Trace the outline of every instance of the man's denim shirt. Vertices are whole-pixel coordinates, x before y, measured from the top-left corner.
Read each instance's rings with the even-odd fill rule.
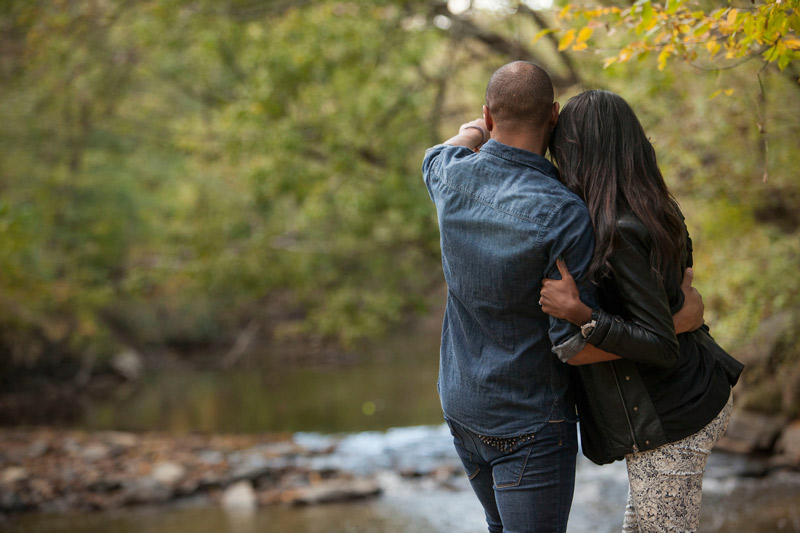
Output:
[[[550,420],[576,420],[568,367],[555,354],[566,360],[585,347],[577,326],[545,315],[538,304],[543,277],[560,278],[555,260],[562,256],[576,280],[584,280],[595,247],[589,213],[583,202],[558,181],[556,168],[541,155],[490,140],[477,154],[465,147],[438,145],[427,150],[422,168],[424,180],[438,213],[443,271],[449,289],[441,337],[439,390],[444,416],[479,434],[500,437],[511,437],[535,432]],[[588,282],[578,281],[581,298],[589,307],[597,307],[596,289]]]

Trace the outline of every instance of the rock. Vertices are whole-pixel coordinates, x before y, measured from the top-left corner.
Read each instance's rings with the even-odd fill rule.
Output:
[[[780,433],[784,423],[784,418],[777,416],[773,416],[742,410],[734,410],[726,433],[715,446],[719,449],[736,453],[751,453],[757,451],[768,451],[772,449],[777,438]]]
[[[794,367],[789,369],[782,384],[782,412],[787,413],[794,413],[794,411],[800,403],[800,366],[794,364]]]
[[[99,434],[107,442],[111,445],[126,448],[130,448],[136,446],[139,441],[135,434],[119,431],[106,431]]]
[[[103,444],[97,443],[92,443],[83,448],[80,453],[84,460],[89,462],[93,462],[104,458],[108,456],[109,452],[109,448]]]
[[[227,510],[242,510],[246,511],[255,509],[257,504],[257,498],[253,486],[249,481],[243,480],[230,485],[223,493],[221,501],[223,507]]]
[[[784,429],[776,445],[776,450],[780,455],[784,457],[792,464],[796,466],[800,466],[800,420],[796,420]]]
[[[203,450],[197,456],[200,462],[209,465],[216,465],[222,463],[225,459],[225,455],[217,450]]]
[[[62,448],[64,452],[70,455],[76,455],[82,452],[81,446],[77,439],[72,436],[69,436],[63,440],[62,444]]]
[[[122,487],[121,483],[117,480],[100,479],[87,484],[85,488],[90,492],[107,493],[113,491]]]
[[[285,457],[298,454],[307,451],[291,441],[281,441],[277,442],[260,444],[252,448],[251,450],[260,454],[265,457],[272,458],[281,457]]]
[[[16,466],[6,468],[0,472],[0,483],[6,485],[10,485],[15,483],[18,481],[24,480],[28,478],[29,474],[24,468]]]
[[[123,484],[122,488],[124,495],[124,502],[132,504],[159,503],[171,500],[174,491],[153,477],[144,477],[142,478],[135,478],[127,481]]]
[[[30,444],[26,452],[28,457],[33,458],[38,458],[46,454],[49,450],[50,446],[47,440],[43,439],[38,439]]]
[[[747,366],[755,365],[759,363],[766,362],[772,354],[776,346],[788,331],[791,326],[791,313],[787,311],[779,313],[767,318],[760,323],[757,330],[748,344],[733,354],[736,358]]]
[[[330,453],[335,449],[337,442],[334,438],[328,436],[315,433],[298,432],[293,435],[293,443],[305,450],[307,453],[318,454],[323,454]]]
[[[151,477],[163,484],[170,487],[174,487],[176,485],[183,479],[186,474],[186,468],[178,463],[167,461],[155,464],[151,473]]]
[[[231,467],[231,472],[229,478],[230,483],[245,479],[256,480],[264,477],[271,478],[275,477],[284,471],[291,468],[296,465],[292,455],[286,456],[276,455],[262,447],[258,447],[240,452],[236,452],[229,455],[228,460]]]
[[[112,358],[110,365],[114,371],[124,378],[130,381],[135,381],[141,378],[144,367],[143,357],[135,350],[129,349],[119,353]]]
[[[0,511],[6,512],[9,511],[21,511],[26,510],[26,505],[21,498],[19,493],[13,490],[8,490],[8,488],[0,485]]]
[[[298,505],[311,505],[324,503],[343,502],[377,496],[381,493],[381,489],[375,481],[367,479],[356,479],[352,480],[336,479],[323,481],[308,486],[295,489],[285,492],[281,498],[283,502]]]

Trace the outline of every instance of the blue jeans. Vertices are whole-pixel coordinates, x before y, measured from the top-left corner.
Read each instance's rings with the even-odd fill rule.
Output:
[[[484,509],[490,533],[552,533],[565,532],[574,491],[577,445],[576,422],[549,422],[530,439],[517,444],[507,451],[503,451],[482,441],[476,434],[451,420],[447,421],[454,439],[455,447],[468,475],[472,487]]]

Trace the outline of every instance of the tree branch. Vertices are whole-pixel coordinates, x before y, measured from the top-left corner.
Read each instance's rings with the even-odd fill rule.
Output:
[[[562,52],[558,54],[569,73],[567,79],[571,80],[572,85],[579,83],[580,77],[576,68],[569,54]],[[524,4],[520,3],[518,7],[518,13],[526,14],[532,17],[537,25],[543,30],[551,28],[541,15]],[[551,42],[555,50],[558,50],[559,42],[554,33],[549,33],[544,37]]]
[[[513,60],[520,60],[533,62],[542,65],[548,72],[555,88],[564,90],[580,82],[577,72],[568,60],[564,60],[564,54],[559,55],[567,66],[570,75],[564,76],[555,73],[555,69],[551,68],[543,58],[534,54],[525,46],[517,41],[511,40],[499,34],[481,28],[466,18],[452,13],[445,3],[436,3],[433,8],[433,14],[447,17],[452,23],[451,31],[455,34],[460,34],[481,42],[496,52],[506,56]]]

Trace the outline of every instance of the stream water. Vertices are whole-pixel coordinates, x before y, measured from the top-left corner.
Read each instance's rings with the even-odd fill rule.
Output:
[[[115,512],[24,516],[11,520],[6,530],[13,533],[52,532],[88,533],[112,532],[183,533],[227,532],[238,533],[272,532],[339,533],[441,533],[450,532],[477,533],[485,530],[482,512],[464,476],[446,488],[430,478],[407,479],[396,473],[409,466],[425,469],[425,463],[457,464],[448,429],[443,425],[396,428],[385,431],[367,431],[334,436],[316,433],[298,433],[294,437],[297,442],[311,449],[339,443],[333,455],[315,457],[317,468],[329,467],[377,477],[384,492],[380,497],[364,502],[303,507],[269,507],[250,512],[231,512],[189,500],[169,509],[128,509]],[[800,473],[786,473],[765,478],[752,478],[742,474],[752,470],[752,460],[738,456],[718,453],[712,455],[705,481],[701,531],[741,533],[800,532]],[[627,483],[624,463],[597,467],[580,456],[575,494],[568,532],[573,533],[619,531],[626,497]]]
[[[231,514],[204,502],[186,501],[170,508],[136,508],[104,513],[40,514],[15,517],[0,525],[0,529],[11,532],[136,533],[230,532],[367,533],[485,532],[483,513],[464,476],[447,488],[429,478],[403,478],[397,472],[419,463],[458,464],[447,427],[443,425],[436,390],[438,327],[388,343],[358,365],[330,368],[302,368],[268,367],[256,372],[171,372],[148,378],[133,392],[115,400],[87,407],[82,426],[92,429],[228,432],[293,432],[293,438],[308,448],[338,442],[335,453],[324,458],[329,467],[377,477],[383,490],[381,497],[362,502],[305,507],[268,507],[249,512]],[[800,532],[800,473],[783,473],[760,478],[746,474],[760,469],[753,459],[716,452],[711,459],[704,484],[702,532]],[[569,528],[570,533],[619,531],[628,489],[624,463],[596,467],[581,456]]]

